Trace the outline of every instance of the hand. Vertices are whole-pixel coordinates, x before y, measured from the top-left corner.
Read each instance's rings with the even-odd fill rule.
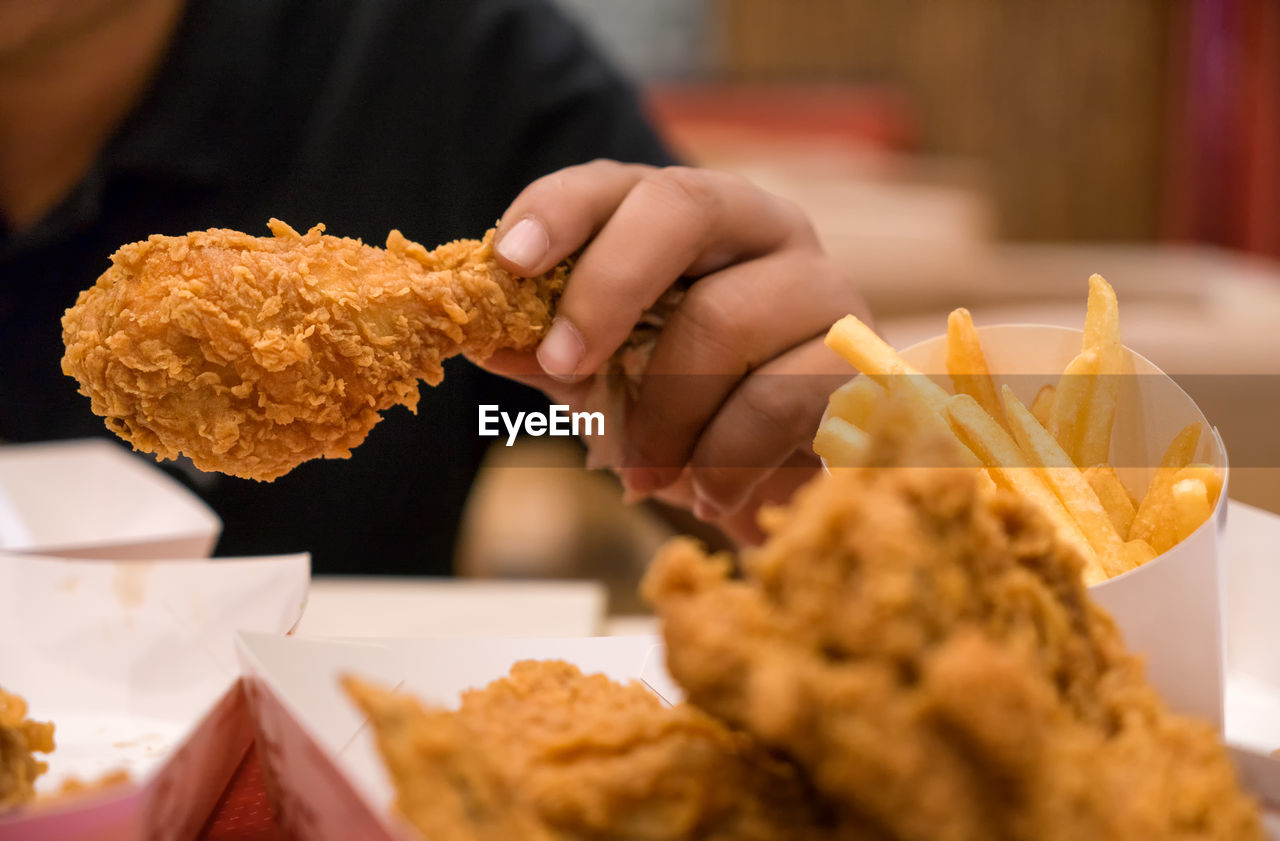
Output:
[[[584,247],[558,306],[555,322],[535,353],[503,352],[481,363],[490,370],[536,385],[556,401],[580,408],[592,392],[594,379],[658,297],[681,278],[696,279],[659,333],[635,400],[626,410],[622,464],[614,464],[631,496],[651,495],[686,506],[740,539],[755,539],[754,513],[761,503],[784,499],[819,468],[809,446],[831,390],[850,376],[847,365],[821,343],[828,326],[847,313],[867,314],[857,289],[824,254],[807,219],[798,208],[728,173],[676,167],[663,169],[601,160],[552,173],[528,185],[503,215],[496,238],[499,261],[514,274],[529,276],[543,272]]]

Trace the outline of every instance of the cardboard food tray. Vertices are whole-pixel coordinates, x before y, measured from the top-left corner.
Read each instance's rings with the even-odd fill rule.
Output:
[[[600,672],[622,682],[650,674],[663,681],[660,645],[655,637],[599,637],[540,639],[317,640],[252,633],[239,634],[239,649],[256,738],[276,816],[290,837],[321,841],[416,839],[420,836],[391,813],[394,792],[362,716],[346,698],[337,682],[342,675],[351,674],[412,693],[430,703],[453,707],[464,689],[483,685],[507,674],[512,663],[524,659],[564,659],[589,672]]]
[[[600,671],[617,680],[639,679],[667,702],[678,702],[682,693],[666,673],[660,639],[654,636],[558,639],[311,640],[242,632],[239,647],[257,739],[277,815],[292,836],[325,841],[362,837],[379,841],[407,841],[420,837],[391,811],[394,793],[362,715],[346,699],[337,683],[341,675],[354,674],[415,695],[436,705],[455,706],[460,692],[505,675],[513,662],[522,659],[565,659],[588,671]],[[1230,561],[1225,565],[1228,592],[1247,588],[1254,598],[1232,601],[1227,624],[1226,727],[1231,749],[1246,785],[1268,804],[1267,826],[1273,841],[1280,841],[1280,762],[1268,756],[1280,743],[1280,665],[1267,651],[1280,636],[1280,613],[1259,611],[1265,600],[1250,583],[1280,586],[1280,566],[1271,562],[1265,547],[1280,544],[1280,517],[1232,504],[1232,523],[1241,523]]]
[[[310,564],[306,555],[250,559],[145,561],[74,560],[0,554],[0,671],[5,689],[27,699],[31,719],[54,722],[56,750],[46,758],[50,771],[37,781],[37,795],[52,795],[72,776],[89,785],[111,771],[127,771],[129,782],[72,796],[48,798],[0,817],[0,841],[122,841],[194,838],[250,743],[252,730],[240,685],[233,636],[238,628],[283,635],[299,620],[305,600]]]
[[[45,554],[65,557],[132,559],[197,558],[210,555],[221,531],[221,522],[211,508],[156,465],[107,440],[89,440],[0,446],[0,551]]]

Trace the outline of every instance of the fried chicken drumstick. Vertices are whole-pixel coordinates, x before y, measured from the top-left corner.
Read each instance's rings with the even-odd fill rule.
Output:
[[[484,358],[501,348],[530,349],[544,336],[569,269],[563,264],[541,277],[515,278],[494,262],[491,231],[481,240],[460,240],[430,251],[392,231],[383,250],[350,239],[324,235],[321,224],[302,234],[273,218],[270,238],[216,229],[176,237],[156,236],[118,249],[109,268],[63,317],[64,373],[74,377],[108,427],[135,447],[169,460],[185,453],[199,469],[270,481],[313,457],[347,457],[391,405],[417,406],[419,379],[436,386],[443,378],[443,360],[462,353]]]
[[[899,841],[1211,841],[1263,841],[1257,807],[1239,788],[1233,769],[1211,726],[1172,714],[1143,677],[1140,661],[1127,653],[1111,619],[1091,601],[1081,580],[1081,561],[1024,502],[1004,492],[983,491],[970,470],[900,466],[923,461],[904,456],[903,423],[889,420],[876,435],[877,464],[826,475],[800,491],[790,505],[763,518],[770,540],[744,557],[742,578],[734,578],[729,557],[708,557],[688,539],[667,547],[649,574],[645,588],[664,622],[668,667],[695,705],[793,759],[847,824],[874,828]]]
[[[465,694],[456,713],[425,708],[411,696],[392,693],[349,677],[344,682],[347,692],[370,719],[377,743],[396,787],[398,809],[431,841],[773,841],[852,841],[870,836],[833,836],[822,825],[794,770],[691,706],[669,708],[640,684],[620,685],[599,674],[587,675],[563,661],[525,661],[514,664],[509,676]]]

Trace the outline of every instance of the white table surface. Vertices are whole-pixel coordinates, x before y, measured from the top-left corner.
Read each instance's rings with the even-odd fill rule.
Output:
[[[577,636],[654,634],[660,629],[655,617],[642,615],[606,616],[604,587],[591,581],[501,581],[454,579],[339,576],[313,576],[307,609],[295,632],[305,636],[350,637],[461,636]],[[1233,500],[1229,513],[1228,556],[1247,559],[1249,571],[1271,572],[1259,581],[1243,581],[1228,575],[1229,618],[1228,641],[1234,639],[1238,648],[1246,624],[1267,622],[1275,606],[1280,606],[1280,516]],[[1280,652],[1276,655],[1275,683],[1280,684]],[[1276,561],[1272,566],[1266,561],[1274,554]]]
[[[358,638],[389,637],[562,637],[599,635],[604,621],[605,587],[590,581],[492,581],[428,578],[317,576],[312,579],[307,607],[294,633],[302,636]]]

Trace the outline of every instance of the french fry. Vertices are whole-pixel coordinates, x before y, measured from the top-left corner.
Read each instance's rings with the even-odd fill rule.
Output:
[[[1172,484],[1163,484],[1154,488],[1144,497],[1142,505],[1139,510],[1143,516],[1140,520],[1136,515],[1130,534],[1130,539],[1146,541],[1158,554],[1165,552],[1178,542],[1179,538],[1175,520],[1176,515],[1172,493]]]
[[[1129,535],[1137,506],[1136,502],[1111,465],[1101,464],[1087,468],[1083,472],[1086,480],[1107,512],[1118,534],[1123,538]]]
[[[1157,553],[1145,540],[1137,539],[1126,541],[1121,548],[1121,558],[1126,571],[1142,565],[1155,558]]]
[[[1174,437],[1162,458],[1160,468],[1180,468],[1189,466],[1197,450],[1201,433],[1201,425],[1197,421],[1186,426]]]
[[[1198,478],[1188,478],[1174,481],[1171,489],[1172,505],[1175,521],[1176,536],[1175,544],[1185,539],[1209,519],[1212,507],[1208,497],[1208,492],[1204,482]]]
[[[1114,289],[1098,274],[1089,278],[1089,296],[1081,350],[1069,363],[1056,384],[1041,387],[1028,408],[1006,387],[998,391],[970,313],[961,307],[948,316],[945,362],[955,396],[921,373],[853,315],[839,320],[828,333],[825,342],[865,375],[831,395],[828,420],[819,431],[813,447],[832,464],[862,459],[869,444],[858,425],[885,396],[904,407],[927,437],[952,439],[964,464],[978,470],[986,487],[1007,487],[1043,513],[1062,540],[1082,555],[1084,581],[1090,585],[1144,564],[1186,538],[1210,517],[1224,486],[1220,470],[1208,464],[1192,464],[1201,433],[1200,424],[1187,425],[1171,442],[1140,503],[1107,462],[1126,356],[1120,340],[1118,301]]]
[[[829,399],[829,415],[840,417],[859,427],[865,426],[874,409],[885,396],[885,389],[870,377],[862,376],[850,381],[832,393]]]
[[[836,322],[830,329],[824,341],[826,345],[834,350],[859,370],[886,386],[888,376],[917,372],[899,356],[897,352],[855,316],[847,315]]]
[[[1050,426],[1050,419],[1056,388],[1052,385],[1045,385],[1040,388],[1034,398],[1029,408],[1031,413],[1047,430]]]
[[[1055,390],[1053,405],[1048,429],[1075,464],[1080,465],[1077,456],[1091,382],[1098,372],[1099,360],[1097,352],[1093,350],[1085,350],[1074,358],[1064,371]]]
[[[977,470],[979,486],[994,492],[995,484],[982,462],[956,433],[948,419],[933,411],[929,406],[920,388],[911,384],[912,377],[896,377],[890,382],[887,392],[890,400],[894,402],[916,421],[918,431],[927,437],[946,440],[952,444],[962,466]]]
[[[867,326],[853,315],[846,315],[830,328],[824,342],[856,368],[886,388],[892,378],[911,374],[910,380],[926,399],[931,408],[940,414],[945,411],[944,406],[949,396],[945,390],[904,361],[897,352]]]
[[[1119,324],[1118,301],[1113,288],[1101,275],[1095,273],[1089,277],[1089,292],[1084,329],[1084,349],[1105,347],[1106,345],[1119,343]]]
[[[1192,423],[1181,430],[1171,442],[1164,455],[1135,514],[1129,538],[1146,540],[1158,553],[1164,552],[1178,541],[1177,533],[1172,526],[1175,516],[1172,490],[1177,472],[1191,463],[1198,446],[1201,428],[1199,423]]]
[[[1125,570],[1114,568],[1120,558],[1122,539],[1097,495],[1057,442],[1031,414],[1006,385],[1002,390],[1009,426],[1015,441],[1032,465],[1036,466],[1081,530],[1108,573],[1117,574]]]
[[[822,423],[817,431],[813,443],[813,450],[832,467],[852,467],[864,464],[871,445],[870,437],[861,429],[839,416],[828,416]]]
[[[982,460],[997,483],[1021,495],[1028,503],[1042,512],[1063,541],[1073,547],[1084,560],[1084,578],[1087,585],[1106,579],[1107,575],[1084,533],[1037,471],[1033,469],[1010,435],[991,418],[971,396],[962,394],[949,398],[946,405],[950,419],[960,438]]]
[[[1222,476],[1219,470],[1211,465],[1201,463],[1192,464],[1178,470],[1174,478],[1175,482],[1185,479],[1194,478],[1201,480],[1205,484],[1210,508],[1216,506],[1222,489]]]
[[[910,407],[908,411],[917,415],[925,425],[931,416],[944,421],[936,431],[945,430],[952,440],[956,441],[961,459],[973,458],[975,468],[982,465],[950,428],[946,413],[945,405],[950,396],[942,387],[907,363],[886,343],[867,326],[854,316],[850,315],[839,320],[828,332],[825,343],[872,380],[891,390],[895,399]],[[994,489],[994,482],[984,469],[978,472],[979,485],[989,489]]]
[[[956,434],[948,420],[934,411],[924,395],[924,390],[911,381],[924,375],[911,376],[895,377],[890,381],[887,391],[888,398],[892,401],[914,420],[918,431],[927,437],[943,438],[954,444],[958,455],[964,466],[981,468],[984,464]]]
[[[1094,274],[1089,279],[1090,286],[1084,331],[1083,351],[1094,350],[1098,357],[1098,367],[1095,377],[1091,378],[1088,396],[1081,412],[1077,450],[1073,454],[1076,464],[1087,465],[1106,462],[1110,453],[1110,440],[1119,391],[1119,379],[1123,358],[1123,348],[1120,341],[1118,304],[1114,289],[1100,275]]]
[[[1004,410],[998,397],[993,379],[970,313],[967,309],[959,308],[950,313],[947,324],[945,364],[955,392],[969,394],[1000,424],[1007,427]]]

